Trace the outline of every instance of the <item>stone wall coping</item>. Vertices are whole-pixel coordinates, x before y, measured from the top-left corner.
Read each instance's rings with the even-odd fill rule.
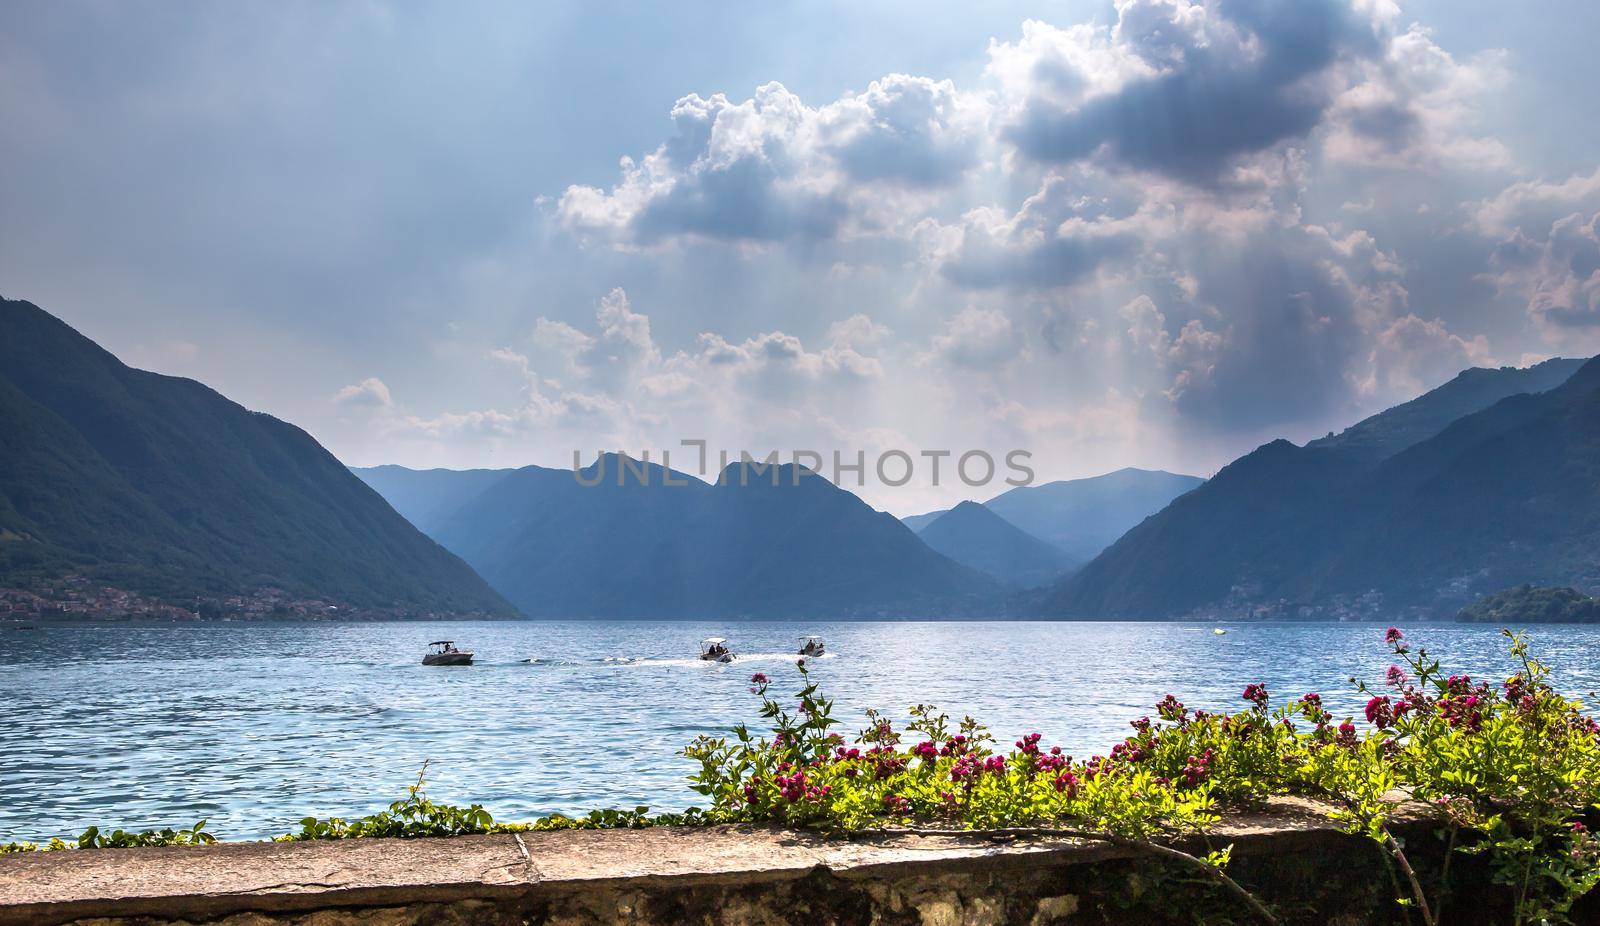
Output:
[[[223,843],[210,846],[55,851],[0,856],[0,926],[46,926],[95,917],[143,915],[204,920],[242,912],[278,912],[499,898],[541,891],[572,891],[626,883],[750,883],[799,879],[820,868],[845,878],[931,873],[950,868],[1028,866],[1047,853],[1052,864],[1087,863],[1136,853],[1104,844],[1049,838],[1002,841],[967,837],[872,835],[849,839],[766,827],[723,825],[622,830],[574,830],[436,838]],[[1263,812],[1228,816],[1215,829],[1211,841],[1218,846],[1233,842],[1236,854],[1306,850],[1347,838],[1311,802],[1275,798]]]

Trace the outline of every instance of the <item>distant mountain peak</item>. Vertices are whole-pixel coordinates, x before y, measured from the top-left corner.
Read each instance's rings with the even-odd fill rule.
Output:
[[[1003,518],[984,505],[964,500],[922,529],[917,535],[928,546],[957,562],[993,576],[1014,586],[1029,587],[1045,584],[1056,579],[1077,565],[1065,552],[1030,534]]]

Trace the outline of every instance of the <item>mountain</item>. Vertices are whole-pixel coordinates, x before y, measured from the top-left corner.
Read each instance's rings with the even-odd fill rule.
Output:
[[[931,550],[901,523],[804,468],[732,464],[713,483],[615,454],[604,454],[580,472],[531,466],[508,472],[435,523],[434,537],[475,567],[496,588],[530,615],[555,618],[631,617],[636,618],[934,617],[996,614],[1002,594],[998,583]]]
[[[936,521],[952,509],[940,509],[922,514],[907,516],[901,518],[902,523],[919,534],[922,530]]]
[[[1080,617],[1267,616],[1348,618],[1452,613],[1475,594],[1523,582],[1585,586],[1600,582],[1590,541],[1600,520],[1595,475],[1600,463],[1600,412],[1592,386],[1600,371],[1595,361],[1551,360],[1526,369],[1468,370],[1438,389],[1303,447],[1279,439],[1253,451],[1133,530],[1046,597],[1048,614]]]
[[[516,616],[515,610],[459,559],[419,532],[305,432],[270,416],[249,411],[195,381],[132,369],[65,324],[29,302],[0,300],[0,586],[56,595],[137,596],[172,607],[239,599],[311,599],[365,616]]]
[[[1067,554],[1068,563],[1080,564],[1089,561],[1129,529],[1204,481],[1199,477],[1130,468],[1099,476],[1013,488],[983,504],[989,509],[1025,533]],[[903,523],[920,533],[952,509],[945,509],[902,518]]]
[[[932,549],[961,564],[993,576],[1010,585],[1029,588],[1049,583],[1083,562],[1075,562],[1064,552],[1025,532],[983,505],[965,500],[918,531],[918,537]]]
[[[452,470],[446,469],[416,470],[391,464],[365,468],[352,467],[351,471],[380,494],[403,516],[420,530],[431,536],[442,521],[506,476],[512,470],[494,469]]]
[[[1024,531],[1066,552],[1075,562],[1087,562],[1145,518],[1163,509],[1174,499],[1204,483],[1203,478],[1166,472],[1126,468],[1100,476],[1014,488],[985,503],[986,507]]]

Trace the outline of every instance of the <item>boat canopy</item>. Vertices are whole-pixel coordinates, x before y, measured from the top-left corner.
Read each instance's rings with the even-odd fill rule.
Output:
[[[447,645],[451,645],[454,641],[449,640],[433,641],[428,645],[432,646]]]
[[[727,641],[723,638],[707,638],[702,642],[708,644],[719,644],[724,643]]]
[[[820,640],[823,638],[819,635],[806,635],[799,638],[804,641],[815,640]]]

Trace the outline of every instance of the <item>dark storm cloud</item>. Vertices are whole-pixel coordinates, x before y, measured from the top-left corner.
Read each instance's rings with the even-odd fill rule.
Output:
[[[1157,71],[1154,75],[1133,78],[1113,92],[1068,105],[1048,92],[1029,99],[1004,135],[1026,156],[1040,162],[1072,162],[1100,152],[1115,162],[1205,185],[1216,185],[1236,158],[1266,150],[1286,140],[1304,137],[1322,121],[1338,89],[1324,74],[1344,59],[1370,58],[1383,50],[1372,23],[1338,0],[1300,0],[1291,4],[1266,0],[1226,0],[1209,6],[1203,32],[1187,32],[1170,27],[1176,6],[1154,0],[1129,5],[1122,13],[1123,25],[1138,23],[1140,30],[1118,28],[1120,42]],[[1074,75],[1049,72],[1066,64],[1040,61],[1034,76],[1044,85],[1071,86]]]

